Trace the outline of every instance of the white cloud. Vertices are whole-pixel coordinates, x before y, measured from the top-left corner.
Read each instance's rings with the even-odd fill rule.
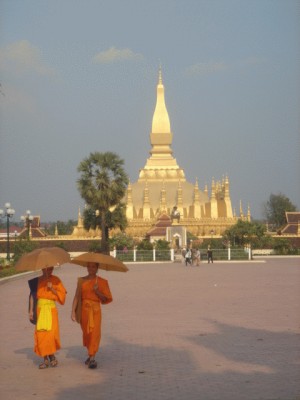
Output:
[[[186,73],[190,75],[200,75],[214,73],[225,70],[229,67],[223,62],[211,62],[203,63],[205,62],[201,63],[198,63],[190,66],[186,68]]]
[[[121,61],[125,60],[136,60],[138,61],[143,59],[143,55],[138,53],[135,53],[131,50],[127,48],[123,49],[118,49],[114,47],[112,47],[107,50],[102,52],[97,53],[93,58],[93,62],[96,63],[112,63]]]
[[[56,74],[55,70],[43,62],[42,52],[36,47],[32,45],[29,41],[25,40],[20,41],[16,42],[9,45],[4,48],[0,49],[0,66],[5,69],[9,69],[10,71],[13,69],[18,73],[23,73],[29,71],[33,71],[41,75],[52,76]]]

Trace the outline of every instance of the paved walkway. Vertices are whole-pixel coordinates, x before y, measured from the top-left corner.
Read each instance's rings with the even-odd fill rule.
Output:
[[[260,263],[225,263],[203,264],[199,267],[187,267],[178,263],[129,265],[129,273],[102,272],[102,276],[108,279],[115,301],[104,307],[102,344],[98,357],[99,369],[89,371],[84,364],[85,350],[81,345],[80,327],[69,318],[77,277],[84,274],[82,266],[66,265],[54,271],[61,278],[68,291],[67,303],[59,309],[62,349],[58,352],[59,367],[52,369],[38,370],[39,359],[33,352],[33,326],[27,321],[28,275],[9,280],[0,285],[1,336],[0,375],[0,388],[1,398],[7,400],[47,399],[60,400],[92,399],[113,400],[300,400],[300,289],[300,259],[270,259]]]

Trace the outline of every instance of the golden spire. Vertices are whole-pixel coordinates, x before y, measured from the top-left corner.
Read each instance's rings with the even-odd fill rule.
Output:
[[[224,186],[225,184],[225,197],[228,198],[230,197],[229,190],[229,180],[227,174],[225,180]]]
[[[159,75],[157,89],[157,98],[156,105],[152,121],[152,129],[151,140],[152,142],[152,135],[154,140],[155,138],[154,134],[168,134],[168,137],[165,138],[165,144],[172,144],[172,137],[169,117],[165,102],[164,87],[162,80],[162,72],[160,67],[159,71]],[[151,143],[154,144],[156,143]]]
[[[162,77],[161,66],[158,75],[157,94],[156,104],[152,121],[152,130],[150,134],[150,141],[151,145],[150,156],[147,160],[145,167],[139,171],[139,182],[144,182],[147,178],[148,182],[159,181],[164,178],[167,182],[176,181],[180,178],[185,183],[185,176],[184,172],[177,164],[176,160],[173,156],[173,153],[171,148],[173,135],[171,131],[170,121],[165,102],[164,90],[164,86],[162,82]]]
[[[247,215],[247,219],[250,223],[251,219],[251,215],[250,206],[248,203]]]
[[[200,198],[199,197],[199,193],[198,178],[196,178],[196,180],[194,188],[194,204],[199,202]]]
[[[127,189],[127,204],[133,205],[132,204],[132,189],[131,182],[129,181]]]
[[[216,197],[216,192],[215,194],[216,188],[214,177],[212,178],[211,191],[211,199],[215,199]]]
[[[244,217],[242,204],[242,200],[240,200],[240,217],[244,218],[242,217]]]

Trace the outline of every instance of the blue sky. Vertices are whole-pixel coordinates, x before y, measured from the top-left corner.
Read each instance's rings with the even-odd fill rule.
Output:
[[[254,218],[263,218],[263,205],[272,193],[284,193],[300,210],[300,136],[299,132],[300,88],[300,2],[291,0],[164,0],[1,0],[0,5],[0,113],[0,209],[9,200],[16,211],[15,221],[29,208],[34,215],[40,215],[42,222],[77,218],[78,208],[84,206],[76,185],[78,164],[92,152],[114,151],[125,161],[125,169],[132,182],[137,181],[139,169],[144,167],[151,147],[149,137],[156,97],[159,64],[162,68],[166,103],[171,123],[174,156],[192,183],[197,178],[201,189],[214,178],[219,180],[228,173],[233,207],[238,211],[241,199],[245,212],[249,203]]]

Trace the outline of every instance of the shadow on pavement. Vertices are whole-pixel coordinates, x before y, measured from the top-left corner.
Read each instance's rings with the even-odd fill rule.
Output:
[[[146,347],[132,343],[128,343],[117,340],[111,340],[109,344],[102,348],[98,357],[99,365],[98,370],[90,371],[82,365],[83,377],[82,381],[74,382],[74,386],[60,390],[54,398],[58,400],[79,399],[126,399],[137,400],[141,399],[150,400],[158,399],[217,400],[245,400],[268,399],[294,400],[299,399],[300,389],[300,383],[296,386],[299,369],[297,350],[299,346],[299,335],[242,328],[213,321],[216,327],[216,333],[200,333],[196,336],[187,337],[185,343],[181,348],[164,348],[153,346]],[[290,357],[288,370],[286,364],[287,360],[286,353],[291,347],[295,347],[295,353]],[[77,348],[70,348],[67,357],[78,357]],[[294,373],[290,374],[292,364]],[[197,347],[201,350],[197,354]],[[218,363],[214,362],[218,358]]]

